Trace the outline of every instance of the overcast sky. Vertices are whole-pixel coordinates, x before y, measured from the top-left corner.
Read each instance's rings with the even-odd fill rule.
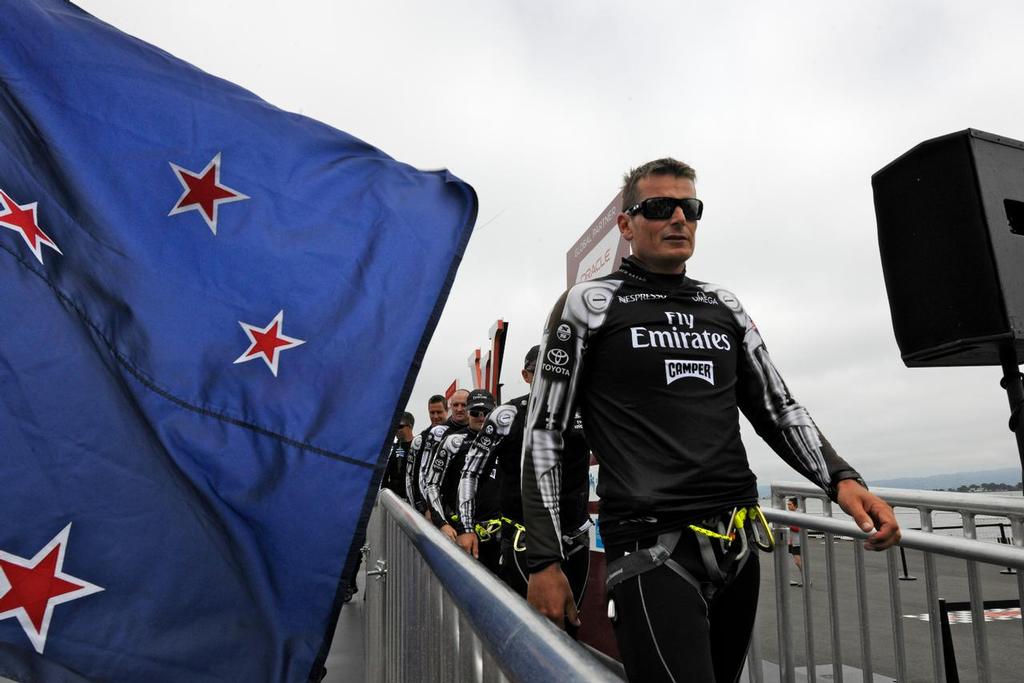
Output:
[[[305,114],[344,130],[421,169],[447,168],[474,186],[481,201],[477,225],[410,401],[418,426],[426,424],[425,400],[455,379],[470,383],[466,359],[498,317],[511,323],[504,377],[506,399],[527,391],[518,374],[524,352],[539,339],[544,317],[565,285],[565,253],[617,192],[623,171],[645,161],[670,154],[698,168],[698,193],[706,205],[689,274],[735,290],[755,320],[789,386],[841,453],[871,479],[1019,465],[998,368],[905,369],[894,340],[880,265],[869,176],[921,140],[970,127],[1024,140],[1024,5],[1016,2],[904,1],[758,3],[463,0],[346,2],[339,0],[80,0],[86,11],[209,72],[239,84],[281,108]],[[762,483],[798,477],[744,426],[752,465]]]

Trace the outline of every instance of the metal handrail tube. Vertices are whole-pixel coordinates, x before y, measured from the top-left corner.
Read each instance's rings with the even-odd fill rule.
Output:
[[[1004,563],[1009,567],[1020,569],[1024,568],[1024,552],[1018,547],[954,537],[938,536],[921,531],[903,530],[900,545],[906,548],[935,553],[997,565]],[[799,526],[861,539],[867,538],[868,534],[862,531],[853,523],[815,515],[796,513],[774,509],[763,509],[767,520],[781,524]]]
[[[961,513],[968,512],[975,514],[1006,517],[1010,519],[1024,519],[1024,498],[985,496],[968,493],[897,489],[872,486],[871,490],[891,505],[898,507],[910,507]],[[819,487],[808,482],[787,482],[773,482],[772,489],[773,495],[825,498],[826,494]]]
[[[377,504],[379,514],[382,509],[397,525],[407,540],[417,548],[440,588],[450,596],[451,602],[442,607],[442,614],[453,609],[459,612],[481,642],[485,651],[496,660],[504,675],[515,682],[563,681],[621,683],[620,679],[596,660],[581,646],[531,608],[515,593],[438,532],[434,527],[392,492],[386,489],[381,491]],[[459,621],[448,617],[443,620],[447,630],[458,639]],[[458,649],[455,642],[438,643],[441,649]],[[397,548],[383,548],[386,553],[393,554]],[[401,656],[401,652],[390,652],[384,656]]]

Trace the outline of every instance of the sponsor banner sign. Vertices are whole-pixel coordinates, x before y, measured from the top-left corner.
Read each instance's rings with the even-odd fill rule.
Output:
[[[617,270],[622,259],[629,254],[629,244],[620,234],[616,220],[621,208],[621,191],[612,200],[570,249],[567,253],[567,286],[607,275]]]

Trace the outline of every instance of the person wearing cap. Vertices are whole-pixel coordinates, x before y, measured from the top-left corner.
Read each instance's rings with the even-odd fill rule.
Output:
[[[422,477],[424,482],[423,493],[431,511],[431,521],[448,537],[454,542],[458,534],[454,525],[458,519],[458,505],[457,492],[459,480],[466,456],[473,442],[483,427],[488,414],[495,408],[495,399],[487,390],[475,389],[467,396],[466,407],[468,422],[465,427],[451,430],[446,434],[430,460],[424,462]]]
[[[457,544],[496,574],[500,571],[502,541],[504,530],[500,502],[500,480],[498,462],[494,455],[496,448],[509,433],[517,412],[515,406],[506,404],[494,409],[492,401],[469,407],[471,420],[486,415],[484,423],[466,453],[457,488],[457,500],[458,518],[455,525],[460,531],[456,539]]]
[[[413,433],[414,419],[413,414],[404,411],[396,426],[388,461],[381,483],[381,489],[388,488],[404,499],[406,499],[406,491],[405,480],[407,457],[414,437]]]

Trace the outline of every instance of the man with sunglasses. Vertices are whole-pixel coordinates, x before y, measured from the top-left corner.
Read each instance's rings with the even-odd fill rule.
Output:
[[[396,426],[388,461],[381,483],[381,489],[386,488],[393,491],[402,498],[406,498],[405,478],[407,458],[414,436],[413,432],[414,418],[412,414],[404,411]]]
[[[600,528],[608,563],[609,610],[628,677],[632,681],[735,680],[739,676],[753,626],[759,583],[758,559],[750,547],[766,543],[763,517],[758,516],[756,482],[741,442],[738,415],[741,410],[764,440],[792,467],[827,492],[869,535],[865,547],[879,551],[899,541],[899,529],[890,507],[866,488],[858,473],[837,454],[790,392],[770,359],[755,325],[731,291],[687,277],[686,263],[692,255],[703,204],[696,196],[694,170],[668,157],[646,164],[626,174],[618,225],[632,252],[616,273],[571,287],[557,302],[547,322],[530,399],[524,443],[522,474],[523,511],[531,542],[527,546],[530,603],[556,623],[579,621],[564,573],[559,502],[564,445],[560,436],[579,408],[588,442],[599,463]]]

